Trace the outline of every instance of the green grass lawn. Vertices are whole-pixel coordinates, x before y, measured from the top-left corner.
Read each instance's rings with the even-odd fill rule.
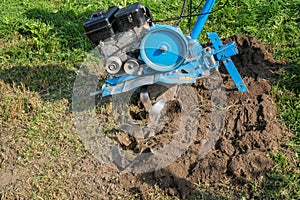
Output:
[[[136,1],[92,0],[22,0],[1,0],[0,5],[0,137],[6,141],[0,149],[3,160],[0,166],[1,171],[12,165],[25,167],[41,157],[46,157],[55,163],[59,154],[60,158],[71,158],[73,162],[77,161],[85,151],[79,138],[72,127],[70,106],[72,94],[72,87],[76,77],[76,73],[87,54],[92,48],[84,34],[82,25],[86,20],[89,14],[98,9],[105,9],[113,5],[124,6]],[[300,33],[299,0],[286,1],[282,0],[269,1],[265,0],[231,0],[225,8],[211,15],[205,27],[203,32],[214,31],[224,38],[234,34],[249,34],[260,40],[270,48],[276,59],[286,62],[285,68],[281,69],[277,79],[277,84],[273,86],[273,95],[276,97],[282,123],[286,125],[293,133],[293,137],[286,145],[295,153],[294,158],[299,165],[300,125]],[[268,181],[263,185],[253,189],[267,197],[294,199],[300,196],[299,166],[294,167],[289,164],[282,153],[278,152],[274,158],[277,164],[272,172],[268,176]],[[182,4],[180,0],[141,0],[143,4],[149,7],[156,20],[179,15]],[[36,187],[42,187],[38,194],[43,197],[53,197],[57,186],[53,177],[47,175],[39,176],[32,180]],[[180,25],[184,32],[188,31],[188,20],[184,19]],[[204,33],[200,37],[200,42],[205,44],[208,40]],[[215,9],[223,5],[227,0],[221,0],[216,3]],[[38,170],[45,171],[50,170],[46,164]],[[64,154],[66,147],[72,154]],[[202,1],[194,0],[195,7]],[[47,183],[49,187],[43,189],[43,183]],[[1,152],[1,148],[10,150],[6,152]],[[11,159],[3,159],[9,154]],[[54,167],[55,171],[60,171],[59,167]],[[192,19],[193,24],[196,19]]]

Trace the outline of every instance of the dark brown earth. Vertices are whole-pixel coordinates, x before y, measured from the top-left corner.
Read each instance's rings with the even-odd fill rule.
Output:
[[[273,77],[278,65],[266,48],[260,41],[248,35],[235,35],[225,40],[224,42],[235,41],[239,50],[239,54],[232,58],[249,90],[249,93],[240,93],[235,87],[232,81],[224,68],[219,69],[222,72],[227,96],[227,108],[226,112],[225,125],[213,150],[204,157],[199,159],[199,153],[202,147],[203,133],[207,132],[210,115],[210,107],[203,107],[202,114],[205,113],[208,117],[201,118],[198,134],[189,149],[184,155],[174,163],[163,169],[145,174],[125,174],[121,176],[121,182],[126,188],[140,192],[142,198],[147,199],[148,191],[155,186],[162,188],[170,195],[185,199],[189,197],[197,187],[198,183],[210,185],[232,184],[242,188],[246,184],[256,180],[263,179],[267,172],[272,169],[274,163],[268,154],[281,148],[280,145],[287,135],[286,131],[280,124],[277,118],[278,113],[276,105],[274,100],[270,94],[272,87],[270,79]],[[200,80],[194,87],[194,88],[201,97],[203,103],[209,99],[208,90]],[[217,187],[211,187],[213,191]]]

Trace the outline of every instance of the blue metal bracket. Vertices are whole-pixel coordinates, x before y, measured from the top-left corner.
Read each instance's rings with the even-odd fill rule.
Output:
[[[224,64],[226,69],[230,75],[236,86],[240,92],[248,92],[248,90],[240,75],[231,59],[229,57],[228,59],[223,61]]]
[[[239,73],[235,66],[230,57],[234,55],[238,54],[238,50],[235,44],[236,43],[231,42],[225,45],[225,48],[217,34],[213,32],[212,32],[207,33],[207,34],[211,41],[216,52],[215,57],[216,55],[217,60],[223,61],[224,64],[226,69],[230,75],[236,86],[240,92],[247,92],[248,90]]]

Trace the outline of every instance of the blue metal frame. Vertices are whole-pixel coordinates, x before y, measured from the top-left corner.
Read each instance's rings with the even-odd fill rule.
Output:
[[[211,11],[215,3],[215,0],[207,0],[203,8],[191,33],[191,38],[195,39],[199,39],[198,38],[201,33],[203,29],[204,25],[206,22],[208,18],[209,14]]]
[[[209,74],[209,70],[218,67],[222,61],[223,62],[228,72],[232,78],[236,86],[240,92],[247,92],[248,90],[230,57],[239,53],[234,42],[223,45],[220,39],[216,33],[212,32],[207,33],[208,36],[212,43],[212,46],[203,50],[201,45],[199,43],[198,38],[211,11],[215,3],[215,0],[207,0],[190,35],[184,36],[180,30],[168,25],[156,25],[152,27],[143,39],[140,46],[141,52],[141,59],[146,63],[146,67],[144,67],[142,73],[138,74],[126,75],[112,79],[108,79],[102,88],[102,96],[106,96],[125,92],[136,89],[144,85],[150,85],[155,83],[178,84],[188,84],[195,83],[197,79],[205,75]],[[163,49],[161,48],[174,49],[175,53],[184,52],[184,55],[178,55],[178,58],[183,58],[183,60],[176,61],[169,61],[174,57],[167,54],[164,57],[163,53],[154,53]],[[164,41],[160,40],[160,35],[165,39]],[[168,66],[169,62],[173,65]],[[173,53],[171,49],[169,53]]]

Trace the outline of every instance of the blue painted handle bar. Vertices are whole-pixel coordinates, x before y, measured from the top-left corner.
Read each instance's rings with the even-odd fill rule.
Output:
[[[201,12],[193,29],[191,33],[191,37],[194,39],[198,39],[199,35],[200,35],[202,30],[203,30],[204,25],[208,18],[209,14],[211,11],[214,5],[216,0],[207,0]]]

